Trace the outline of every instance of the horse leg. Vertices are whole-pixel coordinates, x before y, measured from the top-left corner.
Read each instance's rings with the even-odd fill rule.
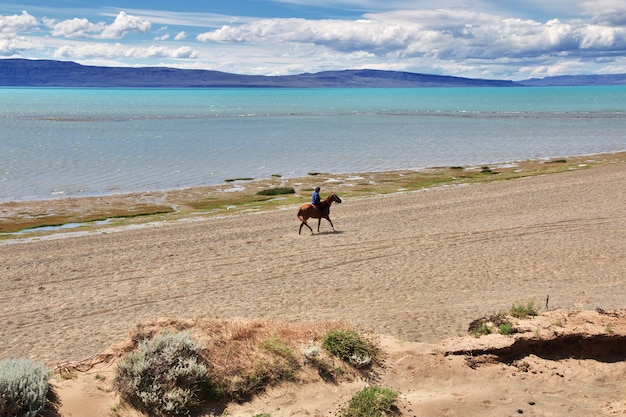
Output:
[[[317,230],[319,234],[320,231],[320,226],[322,218],[322,217],[321,215],[318,219],[318,225]]]
[[[331,220],[330,221],[330,217],[329,218],[328,216],[324,218],[327,219],[330,224],[333,231],[335,231],[334,226]]]
[[[313,232],[313,231],[310,226],[305,222],[307,221],[303,221],[300,226],[299,231],[299,235],[301,234],[301,230],[303,225],[306,225],[310,230],[312,234]]]

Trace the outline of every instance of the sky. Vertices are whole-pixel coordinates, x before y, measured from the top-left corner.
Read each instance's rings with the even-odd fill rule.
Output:
[[[19,3],[0,3],[0,58],[48,59],[77,62],[86,65],[125,66],[162,66],[190,69],[206,69],[243,74],[282,75],[365,68],[477,78],[516,80],[562,75],[626,73],[626,0],[263,0],[124,0],[25,0]]]

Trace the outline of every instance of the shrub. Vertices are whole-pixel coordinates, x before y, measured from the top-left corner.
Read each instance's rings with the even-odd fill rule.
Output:
[[[477,328],[473,331],[473,335],[478,338],[482,335],[488,335],[492,333],[492,327],[486,323],[484,323],[479,327]]]
[[[504,324],[500,324],[499,329],[500,334],[507,335],[514,333],[515,329],[514,329],[512,324],[510,323],[502,323]]]
[[[46,398],[49,389],[48,382],[49,375],[48,370],[44,365],[25,358],[18,359],[6,359],[0,362],[0,415],[6,417],[34,417],[45,408]]]
[[[529,302],[525,305],[522,304],[518,305],[513,304],[510,310],[510,315],[514,317],[519,319],[523,319],[531,316],[535,316],[538,314],[533,302]]]
[[[343,417],[380,417],[392,412],[392,408],[399,393],[389,389],[371,386],[363,389],[353,396],[347,408],[342,414]]]
[[[198,407],[210,393],[211,387],[207,368],[202,362],[200,355],[200,346],[192,341],[188,333],[164,333],[151,339],[140,342],[138,348],[118,363],[115,384],[122,398],[142,410],[160,415],[174,415],[187,414],[192,410]]]
[[[509,334],[514,332],[513,326],[504,313],[494,313],[494,314],[474,320],[470,324],[468,330],[471,333],[476,337],[491,334],[496,327],[501,334]]]
[[[327,332],[324,337],[322,345],[327,351],[347,363],[355,367],[363,367],[370,364],[375,353],[374,347],[360,336],[357,332],[349,330],[342,330],[338,329]]]
[[[270,196],[275,195],[290,194],[294,194],[296,190],[292,187],[278,187],[280,188],[275,188],[267,189],[260,191],[256,194],[261,195]]]

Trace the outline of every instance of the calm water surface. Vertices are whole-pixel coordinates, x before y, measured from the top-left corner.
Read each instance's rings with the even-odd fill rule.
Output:
[[[267,178],[275,173],[286,177],[305,176],[309,172],[355,172],[493,163],[529,159],[623,151],[626,147],[626,87],[542,87],[534,88],[342,89],[72,89],[0,88],[0,201],[24,200],[148,191],[217,184],[236,177]]]

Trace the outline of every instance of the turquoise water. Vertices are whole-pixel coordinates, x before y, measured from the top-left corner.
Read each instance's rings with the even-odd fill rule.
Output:
[[[40,89],[0,88],[0,201],[39,199],[146,191],[219,184],[228,179],[242,177],[266,178],[274,174],[290,177],[303,176],[312,171],[333,172],[353,172],[496,163],[527,159],[626,151],[626,87],[543,87],[537,88],[361,89]]]

